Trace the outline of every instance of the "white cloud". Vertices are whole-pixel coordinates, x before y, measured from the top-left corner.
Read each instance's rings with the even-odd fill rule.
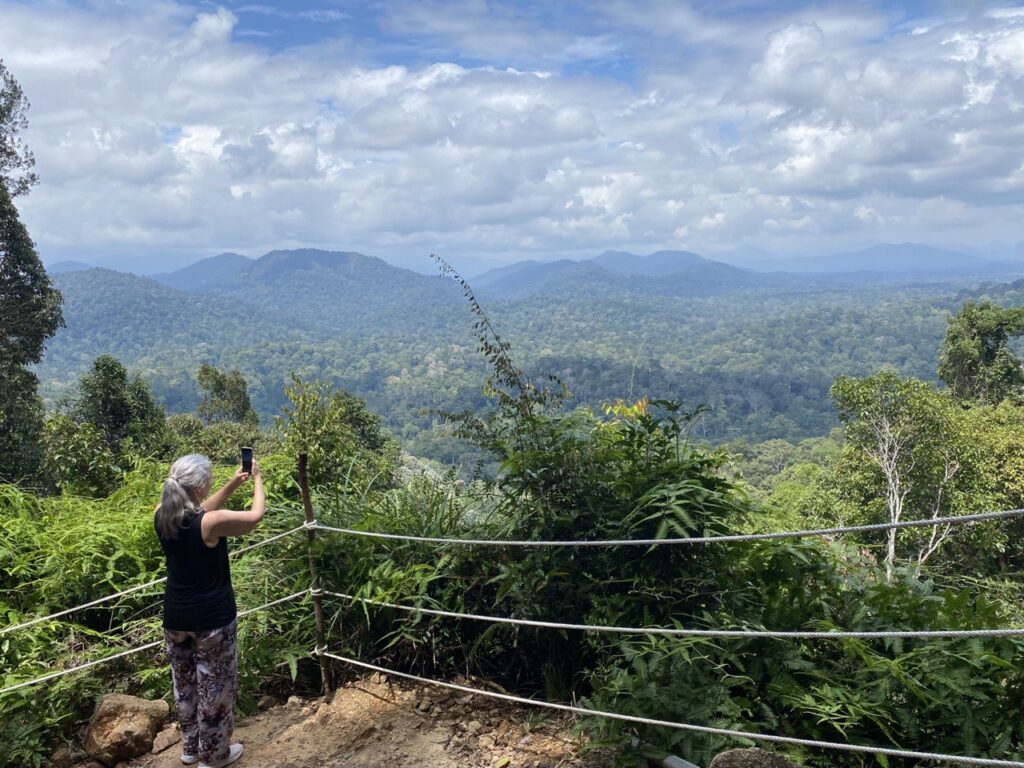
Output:
[[[402,39],[431,41],[416,57],[367,57],[365,48],[330,39],[273,50],[239,34],[246,13],[285,13],[277,6],[193,9],[173,2],[89,8],[0,2],[0,52],[34,104],[26,139],[35,152],[43,184],[19,204],[44,256],[178,254],[184,260],[226,248],[251,252],[300,243],[411,257],[433,251],[495,259],[585,254],[611,247],[721,249],[743,244],[793,252],[902,240],[1017,241],[1024,198],[1020,150],[1024,140],[1024,16],[1003,10],[907,25],[870,9],[814,5],[801,11],[764,9],[741,17],[658,0],[601,6],[582,29],[508,6],[477,2],[390,5],[381,21],[393,49]],[[629,78],[611,77],[624,56],[634,63]],[[335,14],[319,23],[349,23]]]

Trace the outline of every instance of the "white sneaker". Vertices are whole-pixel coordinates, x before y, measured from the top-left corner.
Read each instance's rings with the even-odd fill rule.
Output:
[[[194,755],[186,754],[183,753],[180,758],[182,763],[186,765],[192,765],[198,761],[198,757]]]
[[[235,763],[241,756],[244,749],[244,745],[240,743],[235,743],[230,745],[229,754],[226,758],[213,764],[201,763],[199,768],[224,768]]]

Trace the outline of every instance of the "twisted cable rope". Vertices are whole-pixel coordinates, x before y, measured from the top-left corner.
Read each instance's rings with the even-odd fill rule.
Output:
[[[0,636],[88,608],[146,589],[166,581],[166,577],[162,577],[92,601],[47,615],[16,624],[0,628]],[[244,553],[266,545],[299,531],[303,530],[304,526],[298,526],[284,532],[231,552],[232,556]]]
[[[937,630],[821,631],[784,631],[749,629],[730,630],[611,626],[605,625],[591,625],[535,620],[520,619],[454,612],[392,603],[357,597],[342,593],[324,590],[326,595],[408,612],[494,623],[589,632],[623,634],[639,634],[682,637],[795,639],[830,639],[855,638],[859,639],[916,638],[987,638],[1024,637],[1024,629]]]
[[[431,679],[397,671],[327,652],[318,648],[313,651],[314,655],[323,655],[334,660],[380,673],[403,678],[421,683],[530,706],[546,708],[588,716],[600,717],[640,724],[714,735],[822,749],[827,749],[874,755],[878,755],[993,768],[1024,768],[1024,762],[985,758],[979,758],[848,744],[753,733],[739,730],[727,729],[661,720],[530,699]]]
[[[0,689],[0,695],[81,671],[88,668],[163,645],[163,640],[153,642],[125,650],[102,658],[89,661],[76,666],[54,672]],[[275,605],[309,594],[308,588],[288,596],[271,601],[255,608],[248,609],[237,614],[237,618],[241,618]]]
[[[959,525],[1007,519],[1024,516],[1024,508],[968,515],[874,524],[769,533],[718,535],[714,536],[650,539],[600,540],[509,540],[426,537],[402,534],[393,534],[335,527],[316,522],[313,528],[354,536],[378,539],[424,543],[487,546],[546,547],[649,546],[749,542],[868,532],[943,525]]]

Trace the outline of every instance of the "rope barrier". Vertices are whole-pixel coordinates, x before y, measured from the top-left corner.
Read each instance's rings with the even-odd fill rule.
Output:
[[[231,553],[234,555],[239,555],[266,545],[300,531],[305,527],[303,526],[297,526],[286,531],[255,543],[241,548]]]
[[[359,537],[422,543],[471,545],[476,546],[554,547],[643,546],[705,544],[762,541],[855,533],[871,532],[920,527],[968,524],[1007,519],[1024,516],[1024,508],[969,515],[853,526],[825,528],[784,532],[676,538],[608,540],[506,540],[427,537],[366,531],[315,524],[318,529]]]
[[[984,638],[1024,637],[1024,629],[937,630],[823,631],[783,631],[748,629],[728,630],[642,627],[628,627],[578,624],[548,621],[520,619],[454,612],[372,600],[332,591],[324,591],[328,595],[378,606],[416,613],[494,623],[589,632],[623,634],[639,634],[681,637],[800,639],[878,639],[899,638],[903,639]]]
[[[162,577],[89,602],[17,624],[0,627],[0,635],[6,634],[73,613],[131,594],[165,582],[168,578]],[[232,556],[239,555],[266,545],[299,531],[303,530],[304,526],[297,526],[284,532],[231,552]]]
[[[27,681],[0,689],[0,695],[44,682],[70,674],[110,661],[157,647],[162,645],[163,641],[155,641],[145,645],[122,651],[112,655],[84,663],[67,669],[61,670]]]
[[[159,640],[84,663],[65,669],[56,671],[43,676],[9,686],[0,689],[0,695],[81,671],[98,665],[163,645],[163,641]],[[238,613],[236,618],[241,618],[270,607],[307,594],[309,590],[303,590],[293,594]]]
[[[251,614],[265,609],[294,599],[308,594],[308,589],[304,589],[287,596],[271,601],[260,606],[259,607],[247,609],[237,614],[238,618],[242,618]]]
[[[122,591],[118,593],[97,599],[78,606],[20,623],[0,628],[0,635],[27,628],[31,626],[110,601],[151,587],[166,581],[166,576]]]
[[[542,701],[435,680],[389,669],[327,652],[322,652],[323,656],[337,661],[383,674],[407,679],[424,684],[436,686],[524,705],[547,708],[586,716],[599,717],[644,725],[669,728],[699,733],[821,749],[829,749],[863,754],[878,755],[993,768],[1024,768],[1024,762],[997,759],[965,757],[945,754],[901,750],[889,748],[853,745],[783,736],[760,734],[744,731],[668,721]]]

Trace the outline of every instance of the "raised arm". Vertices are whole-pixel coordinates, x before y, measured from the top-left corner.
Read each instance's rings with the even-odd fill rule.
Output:
[[[248,480],[250,475],[239,468],[233,476],[224,486],[208,497],[202,503],[202,507],[207,510],[221,510],[225,505],[227,500],[234,491]]]
[[[261,474],[257,462],[253,461],[252,477],[254,484],[254,491],[252,509],[245,511],[236,511],[216,509],[208,509],[202,520],[202,537],[208,546],[215,546],[220,537],[243,535],[250,532],[263,519],[265,512],[265,493]]]

